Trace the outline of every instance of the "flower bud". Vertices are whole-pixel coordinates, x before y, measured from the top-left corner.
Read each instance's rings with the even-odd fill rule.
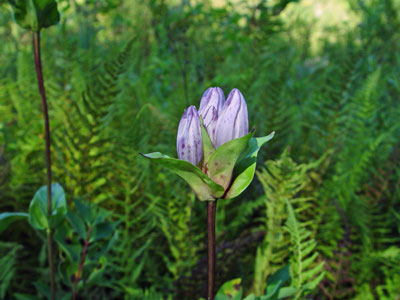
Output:
[[[218,116],[221,112],[225,101],[225,97],[223,92],[221,88],[217,87],[210,87],[203,93],[198,114],[202,116],[204,125],[212,141],[215,133],[215,129]]]
[[[199,115],[194,105],[189,107],[189,108],[185,110],[180,121],[178,129],[177,138],[177,147],[178,159],[185,160],[195,165],[202,159],[203,152],[202,145],[202,140],[200,122]]]
[[[206,113],[202,117],[206,119],[207,119],[207,123],[203,121],[204,125],[211,140],[212,141],[214,137],[216,132],[216,128],[218,117],[217,111],[215,107],[214,106],[210,106],[212,107],[209,107]]]
[[[203,119],[206,124],[208,120],[205,118],[204,114],[208,111],[210,107],[215,107],[217,114],[218,115],[219,115],[223,108],[223,106],[225,102],[225,97],[222,89],[218,87],[211,87],[206,90],[203,94],[201,100],[199,109],[199,113],[203,118]]]
[[[215,134],[212,139],[213,143],[216,148],[229,141],[243,136],[248,133],[248,112],[246,103],[244,97],[238,89],[233,89],[229,94],[227,99],[219,116],[216,126],[216,130]]]

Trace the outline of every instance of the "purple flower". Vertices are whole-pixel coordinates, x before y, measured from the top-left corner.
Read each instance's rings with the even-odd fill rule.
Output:
[[[248,133],[248,112],[246,103],[244,97],[238,89],[233,89],[229,94],[227,99],[224,105],[222,110],[218,116],[218,119],[216,123],[216,131],[212,139],[213,144],[216,148],[229,141],[243,136]]]
[[[197,165],[201,160],[203,155],[202,140],[200,122],[199,114],[194,106],[190,106],[184,112],[180,121],[178,129],[177,138],[177,147],[178,159],[185,160],[195,165]]]
[[[225,102],[225,97],[222,89],[218,87],[210,87],[203,93],[200,105],[199,111],[199,115],[202,115],[204,125],[212,141],[215,134],[215,130],[218,117],[222,110]]]

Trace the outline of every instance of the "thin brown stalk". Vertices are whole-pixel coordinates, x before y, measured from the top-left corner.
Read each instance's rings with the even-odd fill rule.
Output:
[[[82,272],[86,256],[89,243],[90,236],[92,228],[92,227],[89,226],[88,229],[87,236],[85,240],[84,247],[82,253],[80,262],[77,275],[76,274],[75,280],[73,292],[73,300],[76,300],[77,292],[77,288]]]
[[[207,219],[208,241],[208,273],[207,296],[207,300],[214,300],[215,278],[215,267],[216,263],[215,246],[215,228],[216,208],[217,200],[207,202]]]
[[[33,40],[34,56],[36,71],[37,78],[39,90],[41,96],[42,104],[43,115],[44,119],[46,151],[45,151],[47,174],[47,212],[50,217],[52,212],[51,199],[51,182],[52,178],[51,169],[50,142],[50,123],[48,113],[48,109],[43,76],[41,59],[40,32],[33,32]],[[49,275],[50,279],[51,300],[55,300],[55,282],[54,273],[53,250],[53,230],[49,230],[47,234],[48,252]]]

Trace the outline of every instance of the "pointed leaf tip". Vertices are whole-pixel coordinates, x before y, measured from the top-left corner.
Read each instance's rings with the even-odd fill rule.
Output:
[[[226,194],[225,198],[228,199],[234,198],[241,194],[249,185],[253,179],[256,167],[257,156],[261,146],[273,138],[275,132],[273,132],[267,136],[254,138],[251,138],[248,143],[247,147],[242,153],[235,166],[233,178],[234,177],[233,183]]]

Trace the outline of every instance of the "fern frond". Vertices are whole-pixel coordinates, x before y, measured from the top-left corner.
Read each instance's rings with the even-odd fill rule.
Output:
[[[292,253],[290,261],[291,274],[292,281],[291,285],[299,289],[296,299],[300,298],[305,292],[314,290],[323,278],[325,274],[323,270],[324,262],[318,262],[318,252],[315,252],[316,244],[315,240],[311,238],[311,232],[307,231],[302,224],[300,224],[297,220],[292,206],[288,200],[286,200],[288,215],[285,227],[291,238],[291,243]]]

